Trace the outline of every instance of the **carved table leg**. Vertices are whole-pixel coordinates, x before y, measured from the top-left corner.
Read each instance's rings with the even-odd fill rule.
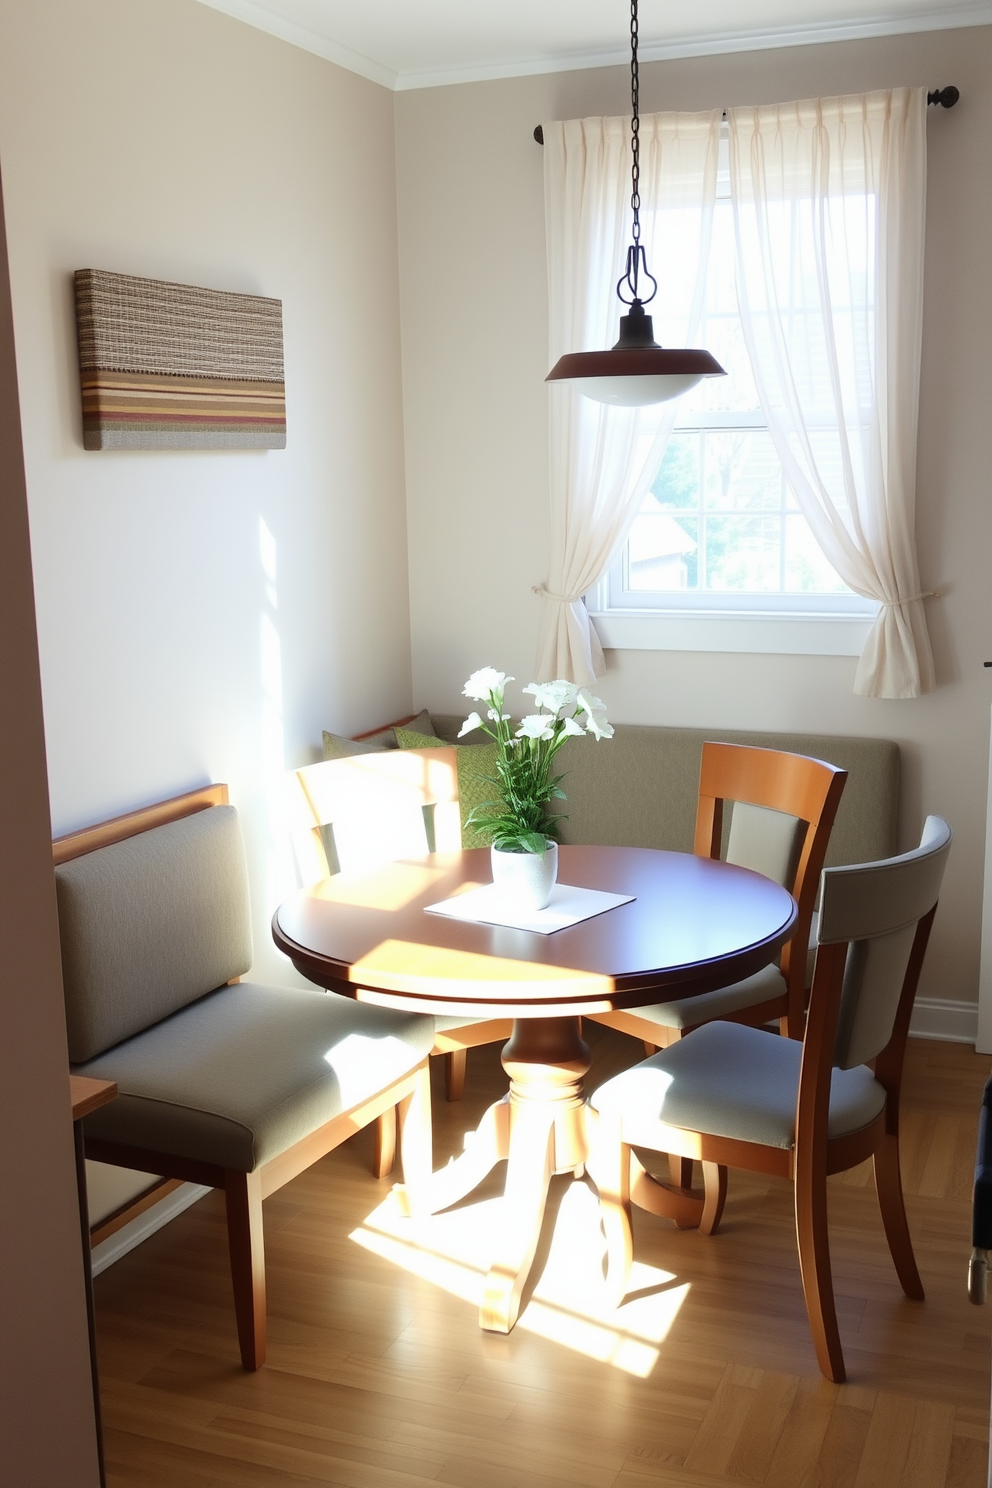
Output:
[[[476,1188],[497,1163],[508,1157],[510,1141],[510,1113],[509,1096],[487,1108],[463,1156],[449,1162],[447,1166],[435,1172],[431,1180],[427,1209],[431,1213],[436,1213],[456,1203]]]
[[[501,1226],[480,1312],[480,1326],[491,1331],[508,1332],[515,1324],[521,1296],[539,1241],[550,1178],[554,1173],[575,1171],[589,1156],[588,1115],[582,1092],[582,1081],[590,1066],[589,1047],[581,1040],[578,1017],[516,1020],[512,1038],[503,1050],[502,1062],[510,1078],[508,1168]]]

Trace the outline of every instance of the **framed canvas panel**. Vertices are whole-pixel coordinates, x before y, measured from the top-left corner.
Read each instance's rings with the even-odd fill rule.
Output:
[[[286,447],[286,419],[281,300],[252,295],[219,291],[99,270],[83,269],[75,272],[75,289],[85,449],[265,449]]]

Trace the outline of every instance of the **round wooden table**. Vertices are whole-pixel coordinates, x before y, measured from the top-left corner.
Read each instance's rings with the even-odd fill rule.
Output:
[[[591,1060],[580,1034],[581,1015],[647,1005],[728,985],[770,964],[792,931],[797,907],[785,888],[749,870],[693,855],[638,848],[564,846],[559,853],[559,883],[636,896],[632,901],[550,935],[457,920],[424,909],[469,887],[491,882],[488,848],[389,863],[369,874],[342,874],[306,888],[281,905],[273,919],[273,940],[307,979],[358,1000],[423,1013],[516,1020],[502,1059],[510,1079],[509,1095],[488,1110],[464,1156],[435,1175],[427,1209],[435,1213],[469,1194],[500,1159],[508,1159],[502,1233],[488,1277],[479,1321],[484,1328],[505,1332],[512,1328],[540,1235],[550,1177],[582,1168],[590,1152],[591,1117],[581,1089]],[[698,1223],[702,1203],[696,1196],[658,1184],[650,1207],[684,1224]]]

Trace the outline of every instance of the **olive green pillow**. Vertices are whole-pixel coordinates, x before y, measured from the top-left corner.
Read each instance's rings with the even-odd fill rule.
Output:
[[[325,760],[345,758],[399,747],[397,742],[396,731],[392,726],[358,740],[323,731],[323,756]],[[428,710],[424,709],[406,727],[429,739],[435,746],[441,742],[434,733],[434,728]]]
[[[444,746],[455,748],[463,849],[489,846],[489,837],[466,822],[473,808],[492,801],[496,794],[496,770],[497,748],[495,741],[488,741],[484,744]],[[442,740],[417,732],[411,727],[397,727],[396,734],[398,744],[401,749],[438,747]]]

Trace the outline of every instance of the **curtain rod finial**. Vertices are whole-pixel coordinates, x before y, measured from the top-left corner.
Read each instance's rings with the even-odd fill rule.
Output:
[[[939,89],[931,90],[927,96],[927,105],[936,105],[946,108],[952,108],[959,101],[960,93],[957,87],[952,85]]]

